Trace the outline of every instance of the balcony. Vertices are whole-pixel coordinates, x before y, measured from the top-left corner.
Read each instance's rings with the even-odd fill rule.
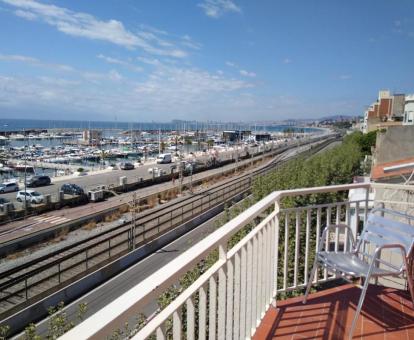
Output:
[[[341,339],[347,337],[347,327],[351,323],[360,292],[353,284],[345,284],[344,279],[321,269],[313,282],[316,291],[311,294],[306,305],[302,305],[300,296],[307,282],[321,233],[326,224],[349,223],[355,236],[365,222],[370,206],[388,204],[387,197],[392,199],[392,204],[398,204],[396,191],[408,193],[413,187],[386,185],[367,183],[301,189],[274,192],[246,210],[126,293],[64,335],[61,339],[107,338],[124,329],[125,322],[129,322],[174,284],[180,293],[164,308],[156,313],[137,329],[125,331],[122,335],[138,339],[154,338],[159,339],[240,339],[250,338],[259,339],[276,337],[287,338],[324,338]],[[414,335],[414,313],[409,296],[404,290],[404,281],[385,282],[395,288],[374,285],[370,285],[354,338],[371,338],[404,339]],[[333,232],[328,235],[325,247],[331,251],[340,252],[348,249],[346,233]],[[206,258],[213,259],[210,266],[204,266],[200,275],[184,288],[180,281],[181,277]],[[364,191],[363,199],[349,201],[348,195],[350,189]],[[374,192],[380,198],[370,203],[370,192]],[[247,228],[244,238],[238,232]],[[384,252],[383,256],[392,256]]]

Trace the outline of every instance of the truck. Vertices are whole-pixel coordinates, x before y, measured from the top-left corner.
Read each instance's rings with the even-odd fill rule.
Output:
[[[159,156],[157,158],[157,164],[164,164],[171,163],[172,161],[172,157],[171,153],[168,153],[164,154],[159,154]]]

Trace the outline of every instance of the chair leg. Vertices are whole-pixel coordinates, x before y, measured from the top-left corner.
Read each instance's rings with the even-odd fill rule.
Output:
[[[406,258],[404,256],[404,264],[406,269],[406,273],[408,286],[410,293],[413,306],[414,309],[414,286],[413,279],[412,266],[409,266],[409,264]]]
[[[306,304],[308,295],[310,291],[315,274],[318,266],[317,257],[316,255],[314,262],[313,267],[311,271],[306,290],[303,301],[301,302],[304,304]]]
[[[355,314],[350,331],[348,338],[351,340],[356,327],[357,321],[365,298],[366,292],[368,288],[370,279],[370,272],[369,275],[365,278],[363,288],[360,297],[359,301]]]

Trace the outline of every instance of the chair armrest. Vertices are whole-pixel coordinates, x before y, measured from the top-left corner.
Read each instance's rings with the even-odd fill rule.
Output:
[[[402,244],[396,243],[392,244],[385,244],[376,248],[374,256],[376,257],[380,254],[381,250],[386,249],[400,249],[401,253],[402,256],[406,257],[406,252],[405,248]]]
[[[344,224],[334,224],[336,225],[331,224],[331,225],[326,226],[323,231],[321,238],[320,237],[319,247],[318,251],[321,251],[325,243],[326,236],[328,232],[329,231],[333,231],[339,229],[347,229],[348,231],[348,237],[352,238],[351,239],[351,249],[354,249],[355,245],[355,243],[352,230],[348,225]]]

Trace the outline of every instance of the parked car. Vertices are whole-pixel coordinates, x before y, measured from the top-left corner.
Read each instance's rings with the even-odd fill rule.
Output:
[[[9,183],[4,183],[0,184],[0,193],[15,192],[19,190],[19,187],[17,183],[15,182],[7,182]]]
[[[34,187],[50,185],[51,184],[51,180],[49,176],[43,175],[41,176],[34,176],[30,178],[27,181],[27,187]]]
[[[64,192],[64,194],[75,195],[84,195],[84,190],[79,186],[75,184],[63,184],[60,190]]]
[[[11,208],[13,211],[14,207],[13,203],[11,203],[9,199],[2,197],[0,197],[0,208],[3,208],[4,205],[8,203],[11,204]]]
[[[123,170],[131,170],[135,168],[133,164],[128,162],[124,162],[120,164],[120,169]]]
[[[155,161],[159,164],[163,164],[170,163],[172,162],[172,155],[169,153],[165,154],[161,154],[157,157],[157,161]]]
[[[29,190],[23,191],[24,190],[17,192],[16,200],[20,202],[27,201],[34,204],[38,204],[43,202],[44,201],[44,197],[43,194],[33,190]],[[26,196],[26,200],[25,198]]]

